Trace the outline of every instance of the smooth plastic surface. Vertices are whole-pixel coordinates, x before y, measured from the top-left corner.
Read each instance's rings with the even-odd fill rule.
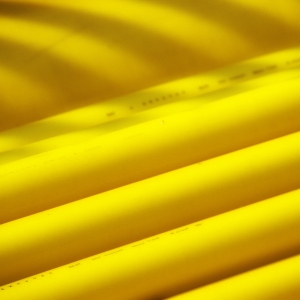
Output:
[[[228,300],[250,300],[254,299],[261,300],[281,300],[283,299],[296,300],[300,298],[300,287],[299,283],[300,273],[300,255],[299,255],[250,271],[227,279],[184,294],[167,299],[178,300],[187,300],[202,299],[217,300],[221,299]]]
[[[1,300],[22,299],[43,300],[54,299],[58,300],[93,299],[122,299],[165,298],[264,265],[297,254],[300,246],[300,203],[299,199],[300,189],[292,192],[235,210],[155,236],[79,261],[0,287]]]
[[[0,225],[0,264],[3,271],[0,275],[0,284],[9,283],[52,268],[105,251],[181,226],[268,198],[300,187],[300,132],[283,137],[193,165],[167,173],[155,177],[55,208],[33,215]]]

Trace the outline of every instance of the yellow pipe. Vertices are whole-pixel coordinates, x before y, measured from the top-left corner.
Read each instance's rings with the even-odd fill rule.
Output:
[[[0,289],[1,300],[23,299],[42,300],[50,299],[65,300],[86,299],[90,300],[99,299],[160,299],[172,296],[212,282],[226,278],[299,253],[300,241],[300,204],[299,200],[300,189],[292,192],[235,210],[155,236],[94,256],[3,286]]]
[[[139,124],[158,118],[196,108],[202,105],[231,96],[269,85],[288,80],[300,76],[300,68],[292,68],[287,70],[269,74],[234,85],[230,87],[206,94],[195,98],[180,100],[132,114],[126,117],[107,122],[85,129],[72,132],[45,139],[32,143],[30,143],[21,147],[0,153],[0,164],[8,163],[20,159],[39,154],[59,148],[83,142],[92,138],[118,130]]]
[[[5,222],[89,196],[98,193],[195,163],[223,154],[300,130],[300,93],[299,89],[300,79],[295,79],[272,85],[212,103],[197,109],[155,120],[92,139],[84,143],[51,151],[51,152],[3,165],[0,171],[0,178],[2,186],[0,192],[0,224]]]
[[[181,226],[268,198],[300,187],[300,132],[283,137],[209,160],[126,186],[48,210],[4,224],[0,225],[0,263],[2,271],[0,275],[0,285],[20,279],[80,259]]]
[[[295,300],[300,299],[300,286],[299,282],[300,274],[300,254],[287,259],[241,274],[229,278],[177,296],[167,299],[178,300],[187,300],[202,299],[217,300],[221,299],[228,300],[254,300],[284,300],[282,299]]]
[[[174,4],[167,0],[155,1],[111,1],[100,4],[95,0],[81,1],[25,1],[1,0],[0,34],[1,38],[1,63],[16,69],[23,75],[25,82],[18,87],[13,78],[2,77],[2,95],[5,95],[5,113],[1,117],[1,129],[10,128],[101,100],[111,98],[175,79],[188,76],[289,47],[297,46],[299,39],[299,19],[296,13],[299,9],[298,0],[288,0],[271,8],[267,0],[258,0],[229,3],[225,1],[207,1],[200,3],[196,0]],[[33,76],[39,93],[32,87],[26,87],[27,76]],[[256,24],[256,26],[247,26],[248,21]],[[147,10],[147,18],[143,15]]]
[[[0,133],[0,152],[9,150],[47,138],[84,129],[117,119],[129,116],[135,113],[176,101],[204,95],[210,92],[223,89],[227,87],[234,86],[238,83],[270,74],[283,70],[299,66],[300,62],[300,48],[294,48],[266,55],[253,59],[244,61],[233,65],[195,76],[190,77],[149,88],[127,95],[73,110],[19,127],[5,131]],[[33,91],[38,90],[35,87]]]

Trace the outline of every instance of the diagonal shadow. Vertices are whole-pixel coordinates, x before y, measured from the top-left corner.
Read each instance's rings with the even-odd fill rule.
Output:
[[[109,78],[104,73],[101,77],[101,70],[95,73],[88,68],[84,68],[74,61],[68,60],[53,53],[52,48],[65,41],[63,39],[39,51],[33,47],[26,46],[21,43],[0,39],[0,63],[7,68],[12,68],[24,76],[28,76],[37,83],[44,84],[50,90],[59,90],[65,98],[63,102],[71,104],[74,108],[123,94],[171,80],[201,72],[218,66],[218,62],[207,53],[201,53],[191,45],[187,45],[162,32],[158,32],[107,16],[87,13],[71,9],[54,7],[50,5],[16,2],[0,1],[0,15],[9,16],[20,19],[43,24],[48,24],[54,27],[70,29],[70,35],[65,38],[72,38],[72,33],[92,38],[96,44],[106,43],[113,48],[126,51],[143,60],[158,70],[158,77],[141,74],[141,79],[135,83],[124,85],[119,79]],[[131,69],[136,67],[124,61],[124,65],[128,67],[128,71],[122,76],[130,77]],[[28,57],[26,64],[20,65],[19,57]],[[38,68],[36,63],[39,59],[43,59],[44,67]],[[112,54],[110,59],[113,63],[115,58]],[[104,60],[99,52],[99,61]],[[87,99],[83,105],[82,99]],[[59,78],[65,79],[61,83]],[[11,60],[12,55],[16,58]],[[119,70],[115,70],[116,75]],[[166,16],[168,11],[166,8]]]
[[[168,74],[180,71],[180,77],[182,72],[191,73],[190,69],[194,67],[193,73],[206,70],[210,66],[216,66],[215,59],[211,58],[209,53],[200,53],[199,49],[195,49],[190,45],[186,45],[166,34],[139,27],[134,24],[103,15],[92,14],[80,11],[47,5],[27,3],[13,3],[5,2],[0,4],[0,14],[8,16],[14,16],[26,20],[50,24],[53,26],[67,28],[71,30],[77,29],[83,27],[81,34],[103,41],[134,54],[155,65],[162,70],[166,70]],[[162,52],[166,58],[174,55],[173,59],[166,59],[162,60]],[[181,54],[176,58],[176,52]],[[166,16],[169,10],[166,7]]]
[[[283,20],[272,15],[265,11],[261,11],[245,5],[242,3],[219,0],[202,1],[194,0],[185,1],[177,0],[151,0],[151,3],[156,3],[163,4],[170,7],[176,7],[187,12],[197,17],[205,18],[215,22],[218,24],[222,24],[225,28],[229,28],[252,41],[253,44],[270,48],[273,47],[273,51],[285,48],[299,45],[300,31],[290,26]],[[279,43],[279,38],[285,40],[285,43]]]
[[[36,48],[14,41],[8,41],[0,37],[0,46],[1,50],[0,61],[1,65],[13,69],[25,77],[29,77],[35,82],[40,83],[52,91],[58,89],[58,93],[62,93],[66,100],[66,102],[75,91],[69,90],[67,86],[61,87],[61,83],[57,82],[60,78],[68,78],[72,79],[72,85],[77,86],[81,86],[86,80],[93,83],[95,87],[98,85],[100,80],[105,86],[109,86],[113,87],[113,85],[106,77],[99,78],[99,74],[96,74],[88,68],[84,68],[75,62],[77,61],[71,62],[66,60],[49,51],[43,54],[47,59],[46,63],[47,71],[42,67],[38,68],[31,68],[30,63],[38,57]],[[90,95],[83,94],[87,91],[83,90],[81,97],[86,97]],[[71,99],[74,101],[79,98],[77,93],[75,98]],[[49,76],[50,73],[53,76]],[[59,74],[59,78],[58,78],[57,74]],[[74,76],[75,73],[78,76]]]

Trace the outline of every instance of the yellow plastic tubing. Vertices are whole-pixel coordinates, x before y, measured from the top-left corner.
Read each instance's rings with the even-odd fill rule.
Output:
[[[181,226],[227,211],[289,191],[300,187],[300,132],[296,133],[196,164],[91,197],[4,224],[0,225],[0,263],[1,267],[0,284],[5,284],[80,259]]]
[[[6,151],[24,145],[54,136],[88,128],[100,124],[131,115],[137,112],[152,108],[172,102],[202,95],[212,91],[222,89],[229,86],[233,86],[237,83],[300,65],[300,48],[298,47],[262,56],[254,59],[248,60],[223,68],[202,74],[174,81],[139,91],[138,92],[74,110],[51,117],[9,130],[5,131],[0,134],[0,152]]]
[[[45,139],[32,143],[7,151],[0,153],[0,164],[4,164],[23,158],[39,154],[59,148],[82,142],[95,137],[128,127],[143,123],[154,119],[196,108],[202,105],[231,96],[269,85],[292,79],[300,76],[300,68],[290,68],[290,69],[273,73],[236,84],[230,87],[206,94],[199,97],[175,101],[170,103],[141,111],[130,115],[126,117],[107,122],[81,130],[68,133]]]
[[[2,223],[105,191],[210,158],[277,137],[300,130],[300,93],[299,89],[300,79],[295,79],[289,81],[259,89],[204,106],[201,108],[148,122],[96,138],[88,142],[52,151],[46,155],[35,156],[2,166],[0,173],[1,186],[0,193],[0,222]]]
[[[299,253],[300,245],[300,203],[299,199],[300,190],[288,193],[195,223],[169,231],[163,234],[146,239],[49,271],[0,287],[1,300],[22,299],[42,300],[51,299],[61,300],[88,299],[117,299],[160,299],[172,296],[209,283],[226,278]]]
[[[281,299],[295,300],[300,299],[300,286],[299,282],[300,274],[300,255],[292,257],[233,277],[224,280],[184,294],[169,298],[171,300],[187,300],[202,299],[217,300],[221,299],[228,300],[254,300],[283,300]]]

